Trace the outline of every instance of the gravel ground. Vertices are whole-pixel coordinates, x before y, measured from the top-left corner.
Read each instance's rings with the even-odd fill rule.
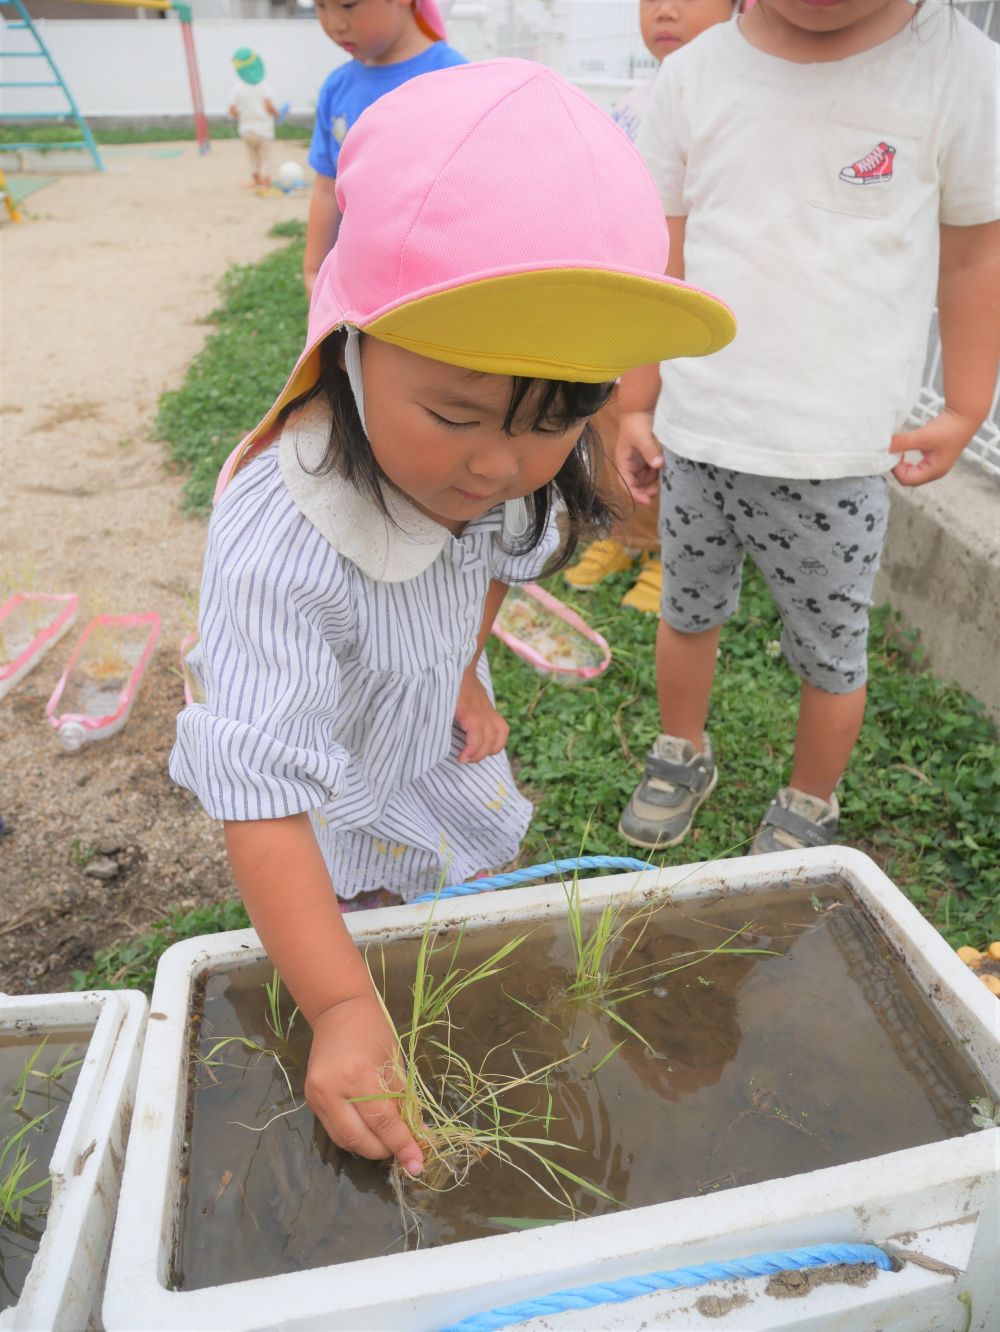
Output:
[[[96,948],[144,929],[174,905],[190,906],[233,895],[218,825],[208,820],[191,797],[171,785],[165,767],[182,698],[177,647],[192,625],[206,523],[180,514],[180,484],[151,430],[159,394],[178,384],[209,330],[204,320],[217,303],[216,283],[230,264],[255,262],[277,244],[266,235],[273,222],[307,213],[306,192],[262,200],[240,186],[246,171],[243,145],[223,141],[202,158],[190,143],[173,159],[134,148],[107,151],[108,171],[70,176],[28,198],[23,225],[0,225],[3,271],[3,389],[0,410],[0,589],[79,593],[81,627],[89,613],[157,610],[164,619],[160,642],[128,724],[117,736],[72,754],[61,751],[44,716],[45,703],[68,657],[73,631],[0,704],[0,812],[6,831],[0,842],[0,988],[14,993],[66,989],[74,969],[87,966]]]

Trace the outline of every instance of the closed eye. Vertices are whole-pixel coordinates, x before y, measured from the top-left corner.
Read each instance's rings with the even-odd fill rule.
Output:
[[[464,430],[478,426],[480,422],[475,420],[458,422],[444,417],[429,408],[425,408],[431,418],[437,423],[451,430]]]

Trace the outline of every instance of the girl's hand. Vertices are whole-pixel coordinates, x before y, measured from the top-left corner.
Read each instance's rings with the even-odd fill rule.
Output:
[[[648,506],[656,500],[659,484],[659,475],[664,461],[662,449],[652,432],[653,413],[645,411],[635,411],[621,413],[615,449],[615,462],[629,492],[637,505]]]
[[[922,455],[920,461],[914,463],[901,459],[893,469],[893,474],[902,485],[918,486],[942,477],[949,471],[974,435],[979,423],[945,407],[935,419],[915,430],[894,435],[890,445],[889,453],[898,454],[915,451]]]
[[[457,723],[466,732],[466,743],[458,758],[459,763],[473,763],[500,752],[506,744],[509,734],[509,726],[497,711],[480,681],[472,664],[465,671],[459,693],[455,716]]]
[[[400,1090],[399,1057],[393,1034],[375,994],[347,998],[322,1012],[313,1022],[313,1040],[305,1083],[305,1099],[334,1142],[343,1149],[371,1159],[383,1159],[393,1155],[412,1176],[420,1173],[424,1164],[420,1148],[400,1115],[397,1101],[386,1097],[384,1092]]]

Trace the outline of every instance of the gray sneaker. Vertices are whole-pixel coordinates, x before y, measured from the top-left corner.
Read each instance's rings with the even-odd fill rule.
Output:
[[[751,855],[829,845],[836,837],[839,815],[839,805],[835,793],[829,802],[787,786],[779,791],[766,812],[750,849]]]
[[[679,844],[689,832],[696,811],[716,786],[717,771],[708,735],[703,736],[703,751],[698,753],[690,741],[660,734],[646,759],[644,776],[630,798],[619,822],[619,833],[632,845],[655,850]]]

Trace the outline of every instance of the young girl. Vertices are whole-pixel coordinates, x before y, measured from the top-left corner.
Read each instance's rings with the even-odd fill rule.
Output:
[[[658,186],[671,233],[671,273],[697,283],[708,272],[732,302],[741,326],[738,340],[716,359],[665,366],[659,396],[654,367],[623,383],[619,462],[640,502],[660,489],[664,592],[656,654],[661,730],[619,826],[628,840],[645,848],[682,840],[718,775],[705,724],[721,626],[737,607],[742,562],[747,552],[760,568],[782,612],[784,656],[802,685],[791,781],[771,800],[752,849],[762,852],[834,841],[838,823],[836,788],[859,735],[865,705],[868,610],[886,528],[889,470],[902,485],[921,485],[947,473],[990,409],[1000,349],[1000,163],[997,156],[998,47],[936,0],[760,0],[738,22],[713,28],[661,66],[638,141]],[[913,432],[903,427],[918,392],[936,292],[943,354],[945,407],[938,418]]]
[[[390,1100],[354,1100],[383,1092],[392,1042],[365,966],[346,931],[335,897],[388,888],[407,898],[511,860],[529,821],[530,805],[517,793],[503,749],[508,726],[494,709],[483,646],[508,582],[537,576],[557,546],[551,506],[561,496],[571,531],[608,516],[593,487],[589,421],[622,371],[653,358],[710,353],[733,337],[733,317],[716,299],[665,278],[667,235],[655,190],[638,155],[603,112],[541,65],[507,60],[430,73],[388,94],[366,112],[345,142],[337,175],[343,224],[314,289],[306,348],[275,405],[226,466],[210,529],[202,592],[200,662],[208,703],[182,712],[170,772],[224,822],[232,869],[258,933],[314,1033],[305,1094],[335,1142],[372,1158],[394,1153],[408,1170],[420,1169],[420,1151]]]

